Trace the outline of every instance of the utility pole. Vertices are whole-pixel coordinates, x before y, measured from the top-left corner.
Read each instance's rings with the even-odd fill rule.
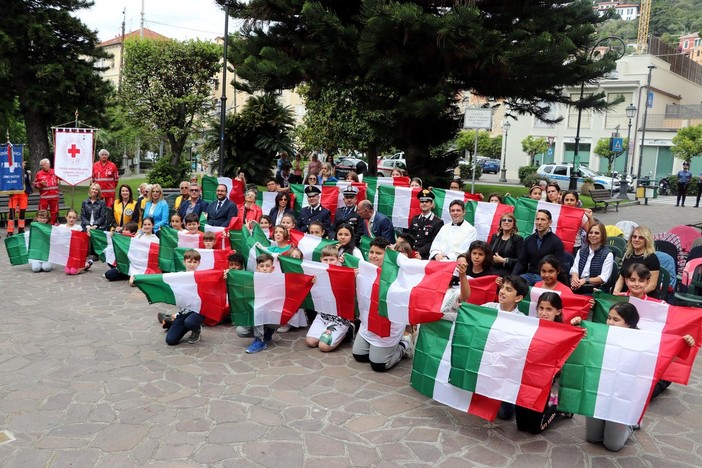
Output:
[[[123,10],[123,18],[121,30],[120,56],[119,70],[118,77],[118,94],[120,94],[122,85],[123,74],[124,60],[124,47],[125,35],[126,13],[126,6]]]
[[[144,15],[145,17],[144,8],[144,0],[142,0],[141,5],[141,13],[140,32],[140,38],[143,39],[144,37]]]

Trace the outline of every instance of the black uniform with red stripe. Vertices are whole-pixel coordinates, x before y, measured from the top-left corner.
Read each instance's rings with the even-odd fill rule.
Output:
[[[410,226],[407,232],[412,236],[414,245],[412,246],[415,251],[419,252],[422,259],[428,259],[432,242],[444,224],[442,220],[432,213],[427,216],[421,215],[414,216],[411,221]]]

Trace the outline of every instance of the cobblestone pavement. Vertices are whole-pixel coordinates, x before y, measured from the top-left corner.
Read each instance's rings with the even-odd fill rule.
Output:
[[[148,305],[142,293],[124,283],[109,283],[101,277],[104,266],[97,263],[91,271],[71,278],[60,271],[32,274],[28,266],[9,267],[4,253],[0,255],[0,278],[5,290],[0,339],[0,430],[8,430],[16,440],[0,445],[0,466],[29,468],[42,467],[214,466],[218,467],[411,466],[465,467],[469,466],[562,467],[608,466],[702,466],[702,400],[699,364],[688,387],[674,385],[651,404],[641,428],[620,453],[613,454],[584,441],[584,418],[557,421],[544,435],[519,434],[513,422],[490,423],[437,404],[408,386],[411,362],[407,359],[389,373],[380,374],[353,360],[349,344],[328,355],[306,348],[303,331],[276,335],[269,350],[250,356],[242,351],[250,340],[238,338],[229,325],[204,329],[200,343],[168,347],[155,315],[170,306]],[[651,208],[629,207],[602,217],[624,219]]]

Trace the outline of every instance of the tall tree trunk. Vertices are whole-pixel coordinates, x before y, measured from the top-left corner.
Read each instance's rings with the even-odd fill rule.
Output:
[[[376,142],[370,142],[367,147],[367,151],[366,151],[368,162],[368,171],[369,175],[373,175],[373,176],[377,175],[377,164],[378,150],[378,146]]]
[[[171,155],[170,164],[174,166],[178,165],[180,162],[181,156],[185,143],[187,136],[183,138],[177,138],[171,133],[167,133],[167,136],[171,150],[172,154]]]
[[[29,146],[30,151],[29,166],[34,175],[39,169],[39,163],[43,158],[47,158],[51,161],[53,166],[53,156],[50,152],[50,148],[47,133],[47,127],[44,116],[37,108],[23,108],[23,113]]]

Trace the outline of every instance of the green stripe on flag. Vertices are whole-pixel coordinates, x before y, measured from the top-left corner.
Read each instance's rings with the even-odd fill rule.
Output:
[[[388,318],[387,294],[390,287],[398,277],[400,268],[397,263],[398,252],[390,249],[386,249],[380,278],[379,299],[378,312],[380,316]]]
[[[40,223],[32,223],[30,226],[30,241],[28,254],[28,258],[35,260],[48,261],[50,253],[50,242],[52,227],[51,225]]]
[[[524,197],[521,197],[516,201],[514,214],[517,220],[518,233],[525,237],[534,232],[534,223],[538,202],[539,201]]]
[[[107,238],[109,234],[105,231],[99,230],[91,230],[90,241],[93,249],[99,257],[102,262],[106,262],[105,251],[108,245]]]
[[[219,183],[218,178],[206,175],[202,177],[201,187],[202,189],[202,199],[207,202],[213,202],[216,198],[216,190]]]
[[[451,345],[448,340],[453,323],[446,320],[439,320],[435,322],[425,323],[421,325],[415,350],[412,367],[411,380],[411,386],[420,393],[431,398],[434,398],[434,390],[436,382],[436,376],[446,347]]]
[[[128,255],[132,238],[125,236],[114,236],[113,241],[113,249],[114,247],[116,266],[121,273],[126,275],[129,274],[130,262]]]
[[[304,270],[302,267],[302,260],[294,258],[280,255],[282,256],[278,256],[278,260],[281,266],[283,273],[294,273],[305,274]],[[308,293],[305,298],[301,306],[301,308],[312,310],[315,310],[315,306],[310,293]],[[332,294],[332,290],[328,293]]]
[[[28,251],[26,234],[28,237],[28,232],[25,234],[18,234],[10,237],[6,237],[4,241],[10,264],[14,266],[19,265],[28,264]]]
[[[586,330],[586,334],[582,339],[563,367],[559,382],[559,410],[590,416],[594,414],[600,380],[600,370],[603,364],[604,355],[608,337],[609,325],[596,324],[583,321],[582,325]]]
[[[463,304],[458,311],[452,346],[451,369],[449,377],[449,383],[460,388],[474,392],[476,387],[484,349],[492,327],[497,318],[498,310],[467,304]]]
[[[163,274],[150,274],[146,275],[134,275],[134,285],[140,289],[145,295],[150,304],[161,303],[176,305],[176,298],[170,286],[163,279]]]
[[[159,268],[164,272],[175,272],[175,266],[173,257],[175,249],[178,245],[178,232],[169,226],[164,226],[159,230],[160,236],[160,244],[158,260]]]
[[[516,207],[518,199],[510,195],[509,196],[505,196],[503,199],[503,203],[509,205],[514,206]]]
[[[385,215],[392,220],[395,202],[395,186],[378,186],[378,192],[377,211]]]
[[[254,326],[254,302],[255,298],[254,273],[245,271],[229,270],[227,276],[227,288],[231,313],[232,324],[248,327]]]
[[[594,290],[593,297],[595,300],[595,304],[592,310],[592,322],[605,324],[606,323],[609,311],[614,304],[621,302],[629,302],[629,296],[617,296],[606,293],[602,291]]]
[[[290,184],[290,189],[294,196],[294,205],[293,209],[298,213],[300,213],[303,206],[303,201],[305,201],[305,197],[304,192],[305,184]]]

